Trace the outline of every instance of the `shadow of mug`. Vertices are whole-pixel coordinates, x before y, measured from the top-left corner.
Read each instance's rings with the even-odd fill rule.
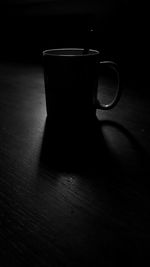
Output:
[[[101,131],[98,131],[98,120],[91,125],[85,129],[80,131],[80,125],[77,131],[70,126],[70,128],[67,127],[68,134],[66,133],[66,129],[62,128],[60,124],[54,126],[49,120],[49,116],[46,119],[43,137],[43,141],[41,151],[41,161],[45,164],[50,168],[53,168],[57,170],[72,171],[81,171],[92,170],[96,164],[97,155],[101,154],[104,160],[107,148],[106,147],[104,138]]]
[[[130,152],[134,150],[140,164],[135,171],[135,173],[142,174],[143,170],[148,171],[149,169],[149,157],[138,141],[136,139],[125,127],[118,123],[113,121],[108,120],[104,120],[100,121],[97,120],[84,131],[80,132],[75,132],[70,135],[66,135],[66,131],[63,131],[58,124],[53,132],[53,127],[49,121],[48,116],[45,123],[45,125],[43,137],[43,141],[41,149],[40,159],[42,164],[44,164],[47,168],[57,170],[55,171],[75,172],[85,174],[91,173],[99,176],[100,175],[110,177],[110,178],[123,176],[127,170],[122,169],[121,160],[123,161],[125,155],[126,159],[130,161]],[[118,157],[116,157],[114,149],[111,149],[109,144],[106,139],[105,133],[103,131],[105,127],[109,127],[115,129],[114,138],[118,139],[118,134],[121,134],[124,139],[125,137],[129,145],[127,150],[127,146]],[[120,151],[120,146],[116,148]]]

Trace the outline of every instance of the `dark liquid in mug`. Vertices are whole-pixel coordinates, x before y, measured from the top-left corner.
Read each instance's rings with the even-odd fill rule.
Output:
[[[89,50],[85,53],[84,54],[84,49],[69,49],[63,48],[65,49],[61,48],[63,49],[54,49],[48,50],[44,52],[45,55],[56,56],[71,56],[69,57],[78,56],[91,56],[99,54],[99,52],[95,50],[89,49],[91,50]]]

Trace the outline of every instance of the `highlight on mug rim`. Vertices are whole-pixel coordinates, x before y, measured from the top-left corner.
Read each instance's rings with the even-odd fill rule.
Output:
[[[99,55],[100,52],[97,50],[93,49],[89,49],[87,53],[84,53],[85,49],[83,48],[56,48],[52,49],[47,49],[42,52],[44,57],[45,55],[50,56],[54,56],[59,57],[57,56],[66,57],[81,57],[85,56],[87,57],[92,56]],[[72,53],[72,54],[70,53],[71,51]],[[76,52],[81,52],[79,53]],[[74,55],[73,53],[74,51]]]

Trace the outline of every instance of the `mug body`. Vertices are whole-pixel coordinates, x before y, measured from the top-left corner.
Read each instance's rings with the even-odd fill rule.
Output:
[[[70,48],[61,49],[55,49],[45,50],[43,53],[44,75],[45,84],[46,104],[48,118],[51,123],[64,126],[64,127],[69,124],[71,128],[72,127],[78,127],[78,126],[90,124],[91,121],[95,120],[96,116],[96,110],[94,105],[95,99],[98,83],[98,74],[99,52],[95,50],[90,50],[86,53],[84,53],[84,49]]]

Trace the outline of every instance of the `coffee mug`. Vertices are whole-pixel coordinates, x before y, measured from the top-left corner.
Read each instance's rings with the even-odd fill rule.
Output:
[[[70,127],[76,129],[79,127],[82,128],[96,120],[96,109],[100,109],[107,110],[112,108],[116,105],[119,100],[120,96],[119,75],[118,69],[116,63],[111,61],[101,61],[101,53],[97,50],[89,49],[86,53],[84,49],[76,48],[60,48],[58,49],[51,49],[43,51],[43,56],[44,76],[45,86],[46,102],[47,114],[50,122],[54,125],[61,125],[65,129]],[[115,95],[111,103],[107,104],[103,104],[99,102],[97,95],[99,79],[100,72],[107,67],[108,67],[114,70],[115,75],[117,75],[117,86]]]

